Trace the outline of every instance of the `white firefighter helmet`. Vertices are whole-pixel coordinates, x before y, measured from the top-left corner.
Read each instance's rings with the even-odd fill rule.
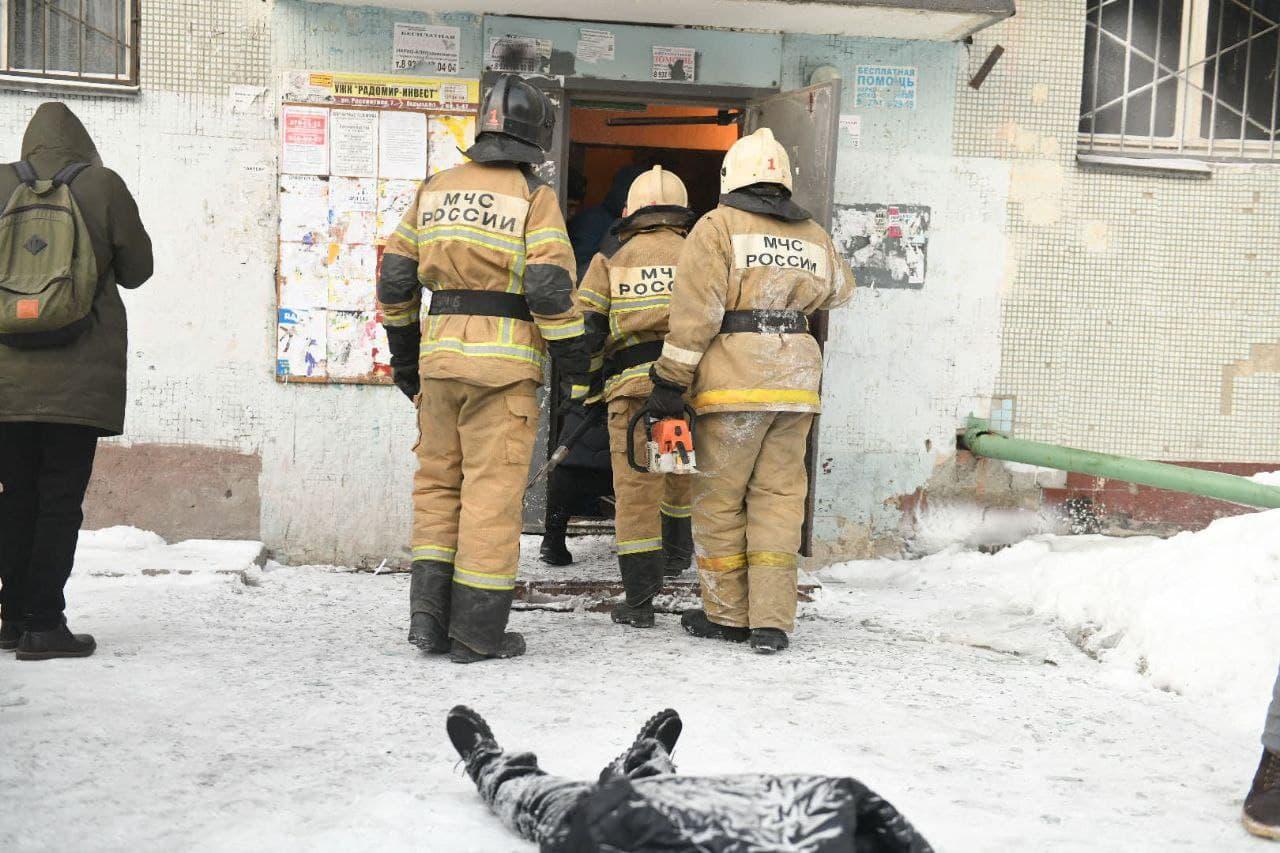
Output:
[[[665,170],[656,164],[652,169],[641,174],[630,185],[626,203],[626,214],[634,214],[642,208],[653,205],[688,207],[688,194],[685,186],[679,177],[672,172]]]
[[[791,191],[793,185],[789,158],[784,147],[777,142],[769,128],[763,127],[736,141],[726,153],[721,172],[721,194],[727,193],[755,183],[769,183],[782,185]]]

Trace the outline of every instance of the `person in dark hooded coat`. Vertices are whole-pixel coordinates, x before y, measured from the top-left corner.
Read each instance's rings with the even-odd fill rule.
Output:
[[[932,847],[892,805],[853,778],[806,775],[749,774],[736,776],[694,777],[677,775],[671,756],[683,726],[676,711],[664,709],[645,723],[630,748],[604,768],[595,784],[545,774],[532,753],[502,751],[486,721],[472,709],[458,705],[447,715],[446,732],[485,802],[510,830],[539,845],[541,853],[628,853],[632,851],[663,851],[667,853],[761,853],[784,850],[796,853],[932,853]]]
[[[617,238],[610,232],[615,223],[621,218],[631,183],[646,170],[638,165],[633,164],[622,167],[616,172],[610,189],[602,203],[579,211],[568,223],[567,230],[574,253],[578,274],[577,280],[581,281],[597,251],[612,254],[619,244]]]
[[[69,186],[86,225],[100,277],[86,330],[65,345],[22,350],[0,344],[0,561],[0,649],[15,649],[22,659],[91,655],[95,647],[92,636],[71,634],[65,624],[63,587],[71,572],[82,514],[81,506],[91,474],[98,438],[122,434],[126,402],[127,318],[118,288],[137,288],[153,275],[152,246],[130,191],[120,176],[104,166],[94,143],[80,120],[62,103],[44,103],[35,111],[22,140],[21,155],[41,179],[49,179],[69,164],[88,163]],[[21,182],[14,166],[0,166],[0,205],[7,201]]]

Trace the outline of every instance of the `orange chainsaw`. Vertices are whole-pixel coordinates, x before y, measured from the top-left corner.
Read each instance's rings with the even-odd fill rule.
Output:
[[[682,474],[696,473],[696,459],[694,447],[694,412],[690,407],[685,406],[686,417],[653,418],[646,410],[642,410],[633,417],[628,425],[627,446],[628,461],[633,469],[641,473]],[[645,418],[646,457],[644,466],[636,462],[635,444],[636,426]]]

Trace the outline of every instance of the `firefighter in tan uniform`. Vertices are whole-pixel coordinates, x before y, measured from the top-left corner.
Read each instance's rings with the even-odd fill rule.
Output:
[[[431,653],[448,653],[459,663],[523,654],[525,643],[519,634],[505,632],[517,574],[523,495],[540,411],[534,392],[543,377],[547,350],[584,397],[589,357],[584,345],[582,316],[573,299],[574,259],[555,193],[535,177],[531,165],[543,162],[553,132],[554,112],[545,95],[516,76],[501,77],[482,105],[476,144],[466,152],[471,161],[428,178],[386,248],[377,287],[396,384],[417,403],[419,427],[418,468],[414,483],[410,642]],[[422,290],[431,291],[428,311],[422,312]]]
[[[596,254],[576,294],[587,329],[588,346],[594,354],[602,351],[604,370],[603,398],[607,405],[616,510],[615,523],[619,561],[626,601],[614,608],[613,621],[638,627],[654,626],[653,598],[661,588],[664,575],[677,576],[689,566],[693,551],[690,524],[690,475],[639,473],[632,468],[627,459],[627,429],[653,388],[647,373],[662,351],[676,267],[685,236],[694,221],[685,186],[674,173],[655,167],[632,181],[623,218],[613,230],[621,245],[610,254]],[[638,458],[643,456],[644,436],[635,439]]]
[[[656,385],[647,406],[658,417],[678,414],[686,393],[697,415],[695,443],[699,473],[693,481],[693,526],[704,609],[685,612],[681,625],[694,636],[749,642],[760,653],[785,649],[794,626],[798,559],[807,487],[805,452],[811,424],[820,407],[821,354],[807,321],[814,312],[836,307],[850,300],[856,280],[826,232],[789,198],[792,181],[788,155],[766,127],[738,141],[727,153],[722,170],[720,206],[700,220],[686,241],[678,266],[668,337],[651,374]]]

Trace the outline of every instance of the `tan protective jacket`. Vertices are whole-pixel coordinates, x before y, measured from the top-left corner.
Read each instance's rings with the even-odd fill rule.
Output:
[[[852,299],[855,277],[826,232],[813,220],[791,221],[722,205],[699,220],[686,241],[679,262],[670,313],[670,331],[655,369],[661,377],[690,388],[690,402],[697,413],[752,410],[806,412],[820,412],[821,353],[814,337],[801,333],[719,333],[725,310],[776,309],[812,313],[837,307]]]
[[[604,364],[619,350],[644,342],[662,341],[668,331],[668,318],[677,265],[684,242],[684,229],[671,225],[660,225],[642,230],[627,239],[613,255],[607,257],[602,253],[595,256],[577,292],[577,301],[584,314],[588,328],[607,324],[608,331],[603,346]],[[645,397],[653,390],[648,375],[652,361],[630,367],[611,377],[606,377],[603,392],[606,402],[621,397]]]
[[[420,371],[422,377],[452,379],[493,388],[526,379],[543,381],[546,341],[566,340],[583,334],[582,316],[572,297],[575,260],[554,191],[515,165],[470,163],[441,172],[425,181],[384,251],[417,262],[417,281],[380,278],[379,299],[385,325],[393,327],[425,323],[420,346]],[[421,290],[482,290],[524,294],[535,322],[502,317],[459,315],[430,316],[422,311]]]

